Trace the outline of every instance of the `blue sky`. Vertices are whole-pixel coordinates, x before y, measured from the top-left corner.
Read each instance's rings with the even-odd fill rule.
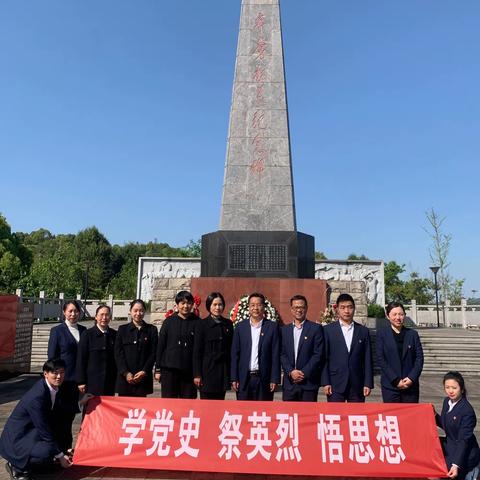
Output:
[[[95,224],[112,243],[157,240],[180,246],[218,228],[223,171],[241,0],[102,0],[23,2],[4,0],[0,5],[0,208],[15,231],[30,231],[44,227],[55,233],[73,233]],[[430,242],[422,227],[426,225],[425,212],[433,206],[445,220],[445,233],[452,233],[451,274],[466,279],[465,295],[480,287],[478,192],[480,137],[479,67],[480,9],[479,1],[415,0],[390,1],[378,0],[281,0],[298,230],[316,236],[316,248],[331,258],[344,258],[353,251],[375,259],[394,260],[428,276]]]

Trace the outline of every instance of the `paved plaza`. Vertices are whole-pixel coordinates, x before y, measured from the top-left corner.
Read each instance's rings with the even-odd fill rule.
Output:
[[[55,471],[37,473],[35,478],[40,480],[75,479],[110,479],[114,480],[131,479],[162,479],[225,480],[245,480],[260,477],[264,480],[281,480],[282,476],[274,475],[219,474],[205,473],[175,472],[152,470],[87,467],[73,467],[67,470],[60,469]],[[39,377],[35,375],[24,375],[0,382],[0,428],[2,429],[5,422],[17,402]],[[433,403],[438,410],[440,410],[443,398],[443,391],[441,383],[441,376],[433,375],[421,375],[421,401],[427,403]],[[476,411],[480,412],[480,377],[466,378],[467,388],[469,392],[469,399]],[[9,478],[4,466],[5,461],[0,458],[0,480],[8,480]],[[381,402],[380,388],[378,387],[373,390],[370,402]],[[160,391],[158,383],[156,383],[154,397],[160,397]],[[78,432],[80,416],[77,415],[75,425],[75,433]],[[276,393],[275,400],[281,400],[281,393]],[[235,399],[231,391],[227,396],[228,399]],[[375,379],[375,385],[380,385],[378,375]],[[318,400],[324,401],[323,394]],[[477,424],[477,437],[480,432]]]

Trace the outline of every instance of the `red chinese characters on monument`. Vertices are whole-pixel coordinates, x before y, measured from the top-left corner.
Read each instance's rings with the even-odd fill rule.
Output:
[[[266,23],[266,17],[263,12],[260,12],[255,19],[255,24],[254,28],[257,37],[253,51],[253,57],[255,60],[255,67],[252,80],[255,84],[255,95],[254,104],[257,109],[254,113],[250,125],[255,134],[252,142],[253,150],[253,159],[250,165],[250,170],[257,174],[260,178],[264,170],[268,156],[268,150],[266,146],[265,134],[268,129],[265,117],[265,113],[262,109],[265,104],[265,87],[264,83],[267,78],[267,74],[265,64],[265,60],[268,44],[265,38],[264,28]]]
[[[134,399],[138,408],[130,408],[132,399],[121,397],[99,397],[90,402],[75,451],[74,463],[84,465],[196,471],[293,474],[297,475],[380,476],[445,476],[446,469],[437,434],[431,405],[343,404],[292,404],[280,402],[250,402],[189,400],[145,398]]]

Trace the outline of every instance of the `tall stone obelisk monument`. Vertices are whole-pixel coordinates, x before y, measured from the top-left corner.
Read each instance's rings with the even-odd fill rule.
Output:
[[[296,231],[296,223],[283,52],[279,0],[242,0],[240,25],[229,127],[219,231],[202,236],[202,276],[241,276],[314,278],[314,238]]]
[[[242,5],[228,139],[220,225],[220,230],[295,231],[296,227],[285,80],[279,0],[243,0]]]

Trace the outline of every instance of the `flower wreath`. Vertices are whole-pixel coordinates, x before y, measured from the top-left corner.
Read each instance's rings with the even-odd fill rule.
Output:
[[[248,301],[249,295],[244,295],[239,299],[231,310],[229,317],[235,327],[238,322],[249,319],[250,315],[248,309]],[[271,302],[267,298],[265,301],[265,317],[270,320],[277,322],[279,318],[278,312]]]

